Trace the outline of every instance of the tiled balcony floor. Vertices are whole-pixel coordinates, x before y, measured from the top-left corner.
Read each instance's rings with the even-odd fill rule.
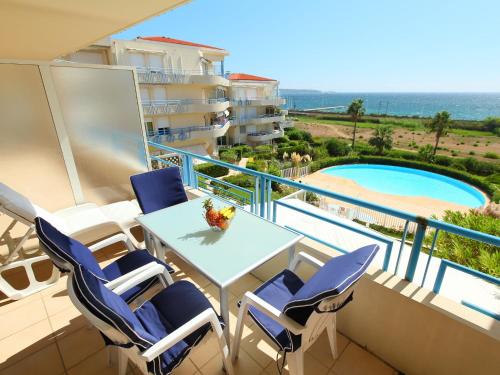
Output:
[[[16,302],[0,301],[0,375],[20,374],[59,375],[116,374],[117,368],[107,367],[106,354],[103,341],[97,330],[88,326],[85,320],[73,306],[66,292],[66,277],[62,277],[57,284],[40,293]],[[342,335],[338,334],[340,357],[335,362],[331,356],[327,337],[324,333],[313,347],[307,352],[305,359],[305,373],[317,375],[325,374],[348,375],[363,374],[384,375],[396,374],[395,370]],[[278,374],[276,363],[277,352],[274,346],[260,330],[248,321],[244,331],[239,359],[235,366],[235,374]],[[174,374],[223,374],[222,365],[213,336],[209,336],[195,348]],[[169,259],[176,272],[173,279],[186,279],[195,283],[207,296],[218,312],[218,290],[206,279],[181,260],[170,254]],[[232,287],[230,300],[231,312],[231,331],[235,330],[237,311],[236,301],[246,290],[253,290],[262,282],[249,274]],[[103,266],[109,262],[120,253],[112,249],[106,249],[95,254]],[[138,370],[129,365],[128,374],[139,374]]]

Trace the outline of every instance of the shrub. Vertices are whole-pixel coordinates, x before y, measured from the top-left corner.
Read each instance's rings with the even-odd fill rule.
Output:
[[[195,170],[201,173],[215,178],[224,176],[228,174],[230,170],[226,167],[221,166],[209,163],[204,163],[196,166],[195,165]]]
[[[420,159],[426,162],[432,162],[434,157],[434,149],[432,145],[428,144],[424,146],[421,146],[418,150],[418,152]]]
[[[469,157],[463,160],[464,165],[468,172],[483,176],[487,176],[498,171],[498,167],[491,163],[480,161],[474,158]]]
[[[440,165],[445,166],[449,166],[454,162],[453,159],[447,156],[441,155],[436,155],[434,158],[434,163]],[[466,170],[465,169],[462,164],[462,168],[459,169],[464,170]]]
[[[401,150],[392,150],[386,154],[388,157],[395,158],[399,158],[409,160],[419,160],[420,158],[419,154],[414,152]]]
[[[344,156],[348,154],[350,150],[350,146],[346,143],[337,139],[333,138],[329,140],[328,140],[325,145],[327,151],[330,156]]]
[[[262,152],[266,152],[268,153],[273,151],[271,150],[273,150],[271,145],[259,145],[254,148],[254,151],[258,153]]]
[[[485,181],[495,184],[500,185],[500,173],[495,173],[485,178]]]
[[[234,163],[239,160],[239,156],[235,150],[231,149],[229,150],[228,150],[219,155],[219,158],[223,161],[230,163]]]
[[[436,255],[492,275],[496,277],[500,277],[500,249],[492,245],[469,239],[443,231],[439,236],[436,248]],[[471,210],[466,213],[451,211],[446,211],[443,220],[450,223],[467,228],[496,236],[500,236],[500,227],[498,224],[498,218],[493,215],[477,210]]]
[[[287,143],[289,142],[289,138],[286,136],[285,136],[278,138],[274,139],[274,142],[277,144]]]
[[[291,140],[295,140],[299,141],[301,140],[309,142],[313,142],[312,136],[309,132],[302,130],[294,128],[290,129],[286,131],[286,136]]]
[[[493,152],[486,152],[484,155],[485,158],[495,159],[499,159],[499,158],[498,154],[497,154]]]
[[[241,187],[246,188],[253,188],[255,185],[255,178],[252,176],[244,174],[239,174],[235,175],[229,176],[223,178],[224,181],[228,182]]]
[[[491,117],[487,117],[489,118],[486,118],[483,124],[485,130],[492,132],[498,135],[500,135],[500,118]]]

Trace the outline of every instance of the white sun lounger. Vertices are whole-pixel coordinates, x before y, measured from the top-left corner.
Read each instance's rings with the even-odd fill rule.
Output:
[[[1,241],[7,245],[8,253],[0,268],[0,290],[10,298],[19,299],[43,289],[59,279],[59,272],[54,272],[51,278],[41,282],[35,279],[32,265],[48,258],[44,255],[25,259],[17,260],[25,243],[32,235],[34,231],[34,220],[37,216],[42,217],[62,232],[86,244],[122,231],[132,242],[137,248],[140,244],[131,233],[131,228],[137,225],[135,219],[141,212],[136,201],[122,201],[103,206],[99,206],[93,203],[88,203],[67,208],[52,213],[35,204],[26,197],[0,182],[0,212],[10,217],[12,221],[0,237]],[[9,269],[20,268],[24,268],[29,280],[29,286],[22,290],[14,289],[5,279],[2,274]],[[10,232],[18,222],[28,226],[26,233],[19,238],[12,238]]]

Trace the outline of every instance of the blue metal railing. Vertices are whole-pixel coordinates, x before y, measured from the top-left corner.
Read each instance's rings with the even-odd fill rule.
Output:
[[[183,163],[184,169],[183,174],[194,176],[192,168],[192,158],[228,168],[255,177],[255,195],[258,199],[255,210],[257,214],[266,219],[276,221],[276,206],[285,206],[301,213],[338,226],[346,226],[341,222],[306,211],[282,201],[272,201],[271,188],[272,182],[287,186],[368,209],[404,220],[406,224],[396,263],[396,273],[399,266],[401,253],[407,236],[409,223],[415,223],[417,227],[405,273],[405,280],[414,281],[418,261],[422,250],[427,229],[435,229],[435,233],[430,251],[429,259],[432,255],[439,232],[446,232],[495,246],[500,247],[500,237],[469,229],[435,219],[422,217],[405,211],[385,206],[320,188],[295,181],[249,169],[167,146],[150,142],[150,146],[172,153],[181,155],[187,162]],[[469,268],[447,260],[443,259],[435,281],[434,291],[439,294],[446,267],[450,267],[461,270],[473,276],[496,285],[500,285],[500,279],[490,275]],[[364,230],[348,226],[348,229],[387,244],[383,267],[386,271],[389,265],[389,261],[393,248],[393,242],[384,236],[374,235],[372,231]],[[488,311],[468,302],[463,303],[484,313]],[[427,261],[421,286],[426,279],[430,260]],[[324,243],[312,234],[304,234],[314,239]],[[194,186],[190,183],[195,179],[187,177],[188,185]],[[299,228],[290,228],[296,231]],[[497,318],[491,314],[487,315]],[[327,244],[333,248],[332,244]],[[346,249],[337,249],[341,251]]]

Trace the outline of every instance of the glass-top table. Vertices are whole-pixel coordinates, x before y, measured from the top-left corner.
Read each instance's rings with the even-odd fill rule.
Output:
[[[138,221],[145,230],[172,249],[175,253],[194,267],[220,289],[220,312],[226,324],[225,333],[229,343],[229,324],[228,287],[243,276],[285,250],[289,250],[289,259],[293,257],[295,244],[302,239],[301,235],[263,219],[256,215],[238,208],[234,217],[227,231],[217,232],[210,228],[204,218],[203,202],[207,198],[203,197],[138,217]],[[214,206],[217,210],[229,204],[212,196]],[[163,257],[162,252],[158,252],[156,256]]]

